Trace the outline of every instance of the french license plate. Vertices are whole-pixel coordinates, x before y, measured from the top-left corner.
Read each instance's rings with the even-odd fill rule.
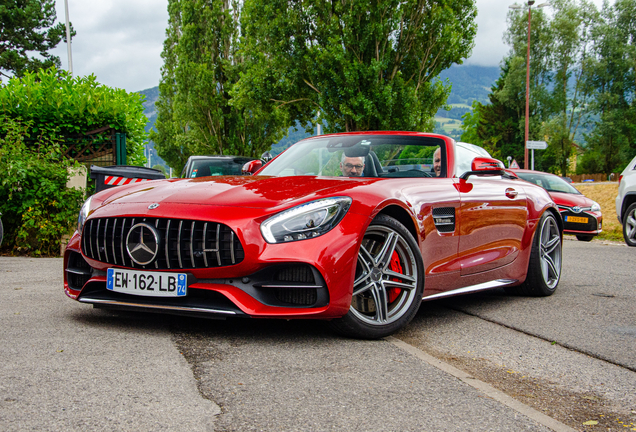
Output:
[[[187,274],[177,273],[149,272],[144,271],[128,270],[109,268],[107,271],[107,289],[113,291],[123,293],[143,296],[162,297],[177,297],[186,296],[187,292]]]
[[[586,223],[588,222],[588,218],[584,217],[568,216],[566,216],[566,222],[581,223]]]

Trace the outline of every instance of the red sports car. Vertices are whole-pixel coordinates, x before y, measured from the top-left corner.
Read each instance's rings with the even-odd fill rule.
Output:
[[[553,174],[538,171],[528,170],[516,169],[510,171],[522,179],[545,188],[559,208],[564,224],[564,233],[575,235],[579,241],[590,241],[602,231],[602,216],[600,204],[586,197],[573,186],[562,178]]]
[[[353,337],[378,338],[391,334],[408,323],[418,311],[421,301],[500,287],[530,295],[549,296],[556,290],[561,272],[562,221],[559,210],[545,190],[507,174],[501,162],[481,155],[479,148],[441,135],[411,132],[367,132],[317,136],[298,142],[252,175],[159,180],[107,189],[89,198],[81,210],[77,229],[64,255],[64,290],[70,298],[99,307],[218,317],[311,318],[328,320],[336,331]],[[253,161],[245,170],[256,171],[261,161]]]

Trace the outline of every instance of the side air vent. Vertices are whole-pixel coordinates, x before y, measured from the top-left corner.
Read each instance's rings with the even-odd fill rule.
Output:
[[[433,208],[432,214],[436,228],[441,233],[447,233],[455,231],[455,207],[441,207],[439,208]]]
[[[303,283],[314,284],[315,281],[311,267],[307,265],[297,265],[293,266],[286,267],[278,271],[275,275],[275,280],[277,281],[295,283]]]
[[[281,302],[287,304],[303,306],[309,306],[313,305],[317,302],[318,294],[316,289],[299,289],[276,289],[274,290],[276,298]]]

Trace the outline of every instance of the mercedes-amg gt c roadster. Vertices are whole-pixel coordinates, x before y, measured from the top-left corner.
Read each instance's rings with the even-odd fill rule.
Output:
[[[298,142],[263,166],[260,160],[250,162],[243,168],[249,175],[157,180],[106,189],[90,197],[82,207],[77,229],[64,255],[64,288],[68,297],[95,307],[203,316],[302,319],[323,319],[340,334],[362,338],[381,338],[399,330],[414,317],[422,301],[501,287],[526,295],[551,296],[560,280],[563,224],[558,208],[544,189],[507,174],[501,162],[486,156],[481,148],[437,134],[410,132],[369,132],[315,136]]]

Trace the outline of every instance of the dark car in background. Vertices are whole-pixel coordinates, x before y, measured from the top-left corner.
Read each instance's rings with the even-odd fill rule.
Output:
[[[181,174],[180,178],[194,178],[210,176],[231,175],[242,175],[242,171],[243,165],[254,160],[253,158],[237,156],[203,155],[201,156],[190,156]]]
[[[508,171],[513,173],[521,179],[540,186],[546,189],[558,207],[564,223],[564,234],[568,234],[575,235],[579,241],[590,241],[602,231],[602,215],[600,205],[594,201],[586,197],[566,180],[556,175],[538,171],[518,169]]]

